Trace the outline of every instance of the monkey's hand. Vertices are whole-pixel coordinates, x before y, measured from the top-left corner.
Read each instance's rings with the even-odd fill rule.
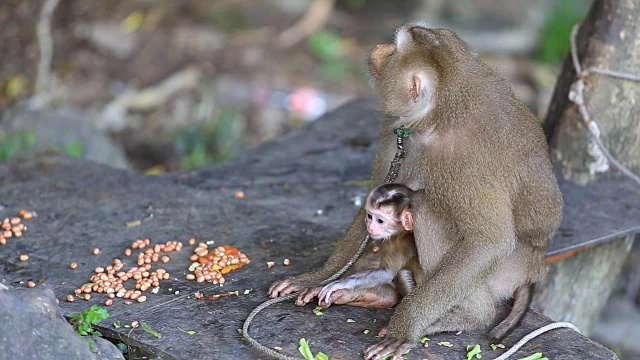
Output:
[[[337,280],[326,285],[322,288],[318,296],[319,300],[318,303],[320,306],[327,307],[332,304],[331,294],[338,290],[350,288],[347,282],[342,280]]]
[[[303,306],[309,303],[319,294],[322,289],[322,287],[314,287],[316,288],[311,288],[303,290],[296,300],[295,304],[299,306]]]
[[[392,360],[399,360],[403,354],[415,347],[418,343],[416,341],[400,339],[390,337],[370,347],[365,350],[365,359],[370,360],[376,360],[384,358],[389,355],[393,355]]]
[[[294,278],[288,278],[281,280],[277,281],[272,284],[269,289],[268,294],[271,298],[275,298],[280,296],[284,296],[294,292],[302,290],[305,287],[296,283]]]

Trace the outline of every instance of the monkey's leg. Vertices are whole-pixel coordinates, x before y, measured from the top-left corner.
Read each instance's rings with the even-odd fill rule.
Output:
[[[476,329],[488,326],[494,318],[496,311],[494,302],[490,292],[488,286],[481,286],[472,292],[472,295],[461,304],[452,308],[441,318],[427,328],[424,335],[428,335],[443,332],[463,331]],[[402,340],[391,338],[382,341],[370,347],[365,350],[365,359],[378,359],[389,354],[394,354],[398,357],[407,350],[412,348],[415,344]],[[378,336],[382,337],[386,336],[389,328],[385,327],[379,331]]]
[[[446,315],[439,319],[433,324],[427,327],[425,335],[433,334],[443,332],[452,332],[474,330],[488,326],[494,319],[496,312],[496,307],[488,287],[484,286],[479,288],[460,304],[449,310]]]

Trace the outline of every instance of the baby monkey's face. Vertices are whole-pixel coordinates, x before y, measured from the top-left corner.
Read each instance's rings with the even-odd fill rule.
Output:
[[[375,240],[387,239],[399,232],[404,230],[402,223],[396,214],[395,208],[391,206],[382,206],[376,209],[368,207],[366,209],[367,213],[365,223],[366,221],[367,230],[371,238]]]

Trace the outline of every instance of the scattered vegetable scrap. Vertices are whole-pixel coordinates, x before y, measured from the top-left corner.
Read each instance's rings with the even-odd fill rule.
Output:
[[[283,265],[285,266],[289,266],[291,263],[291,261],[287,258],[286,257],[283,261]]]
[[[365,335],[369,333],[370,331],[367,329],[366,328],[363,332]]]
[[[308,342],[305,338],[301,338],[299,342],[300,345],[298,349],[299,351],[303,356],[306,360],[328,360],[328,356],[324,353],[320,352],[314,356],[309,346]]]
[[[505,345],[501,344],[490,344],[490,348],[491,346],[492,350],[496,350],[497,348],[504,349],[505,347]]]
[[[345,321],[348,323],[355,323],[355,320],[354,319],[350,319],[350,318]]]
[[[19,257],[19,260],[23,262],[27,261],[29,260],[29,256],[25,254],[21,254]]]
[[[160,338],[162,337],[162,334],[152,329],[149,325],[144,322],[139,323],[141,324],[143,330],[148,333],[155,336],[155,337]]]
[[[431,339],[429,338],[425,336],[426,337],[423,337],[419,340],[423,345],[424,348],[428,348],[429,344],[427,341],[428,341]]]
[[[140,225],[141,225],[141,220],[132,220],[134,221],[129,221],[125,223],[126,227],[136,227]]]
[[[313,309],[314,314],[318,316],[323,315],[323,311],[322,313],[323,308],[320,306],[316,306],[314,310]]]
[[[246,196],[245,195],[243,191],[238,191],[235,193],[235,197],[238,199],[242,199]]]
[[[523,358],[522,358],[516,360],[550,360],[546,357],[543,357],[543,353],[539,352],[538,352]]]
[[[196,331],[190,330],[184,330],[180,328],[177,328],[181,331],[189,335],[195,335],[196,333]]]
[[[206,281],[221,285],[225,283],[225,279],[223,275],[242,267],[250,262],[248,257],[237,249],[229,245],[219,246],[209,252],[207,243],[200,242],[194,250],[194,254],[189,259],[194,262],[190,265],[189,270],[191,273],[186,275],[186,280],[194,280],[198,282],[204,282]]]
[[[250,294],[253,289],[249,289],[241,291],[239,290],[227,292],[224,292],[206,297],[206,299],[210,300],[215,301],[222,297],[231,296],[233,295],[238,296],[242,295],[246,295]],[[198,300],[204,299],[205,297],[202,293],[198,292],[197,291],[195,298]]]
[[[480,359],[482,358],[480,344],[475,344],[477,345],[469,345],[466,347],[467,353],[466,360]]]
[[[282,351],[283,349],[283,348],[278,346],[274,346],[274,349],[278,351]]]
[[[0,224],[1,231],[0,232],[0,245],[7,245],[7,239],[14,237],[17,238],[22,236],[27,229],[27,226],[21,221],[31,219],[36,216],[34,212],[27,211],[27,210],[22,209],[18,211],[18,217],[4,218]]]
[[[275,264],[276,263],[272,261],[268,261],[267,263],[267,267],[270,268],[274,266]]]
[[[438,342],[435,344],[442,346],[449,347],[453,347],[453,344],[447,341],[442,341],[444,342]]]

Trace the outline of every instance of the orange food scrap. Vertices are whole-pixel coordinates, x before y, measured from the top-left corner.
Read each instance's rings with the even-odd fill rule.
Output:
[[[234,264],[223,267],[224,268],[220,269],[220,273],[224,275],[234,270],[241,268],[244,264]]]
[[[224,245],[225,253],[226,255],[237,256],[239,255],[239,250],[236,248],[229,245]]]

